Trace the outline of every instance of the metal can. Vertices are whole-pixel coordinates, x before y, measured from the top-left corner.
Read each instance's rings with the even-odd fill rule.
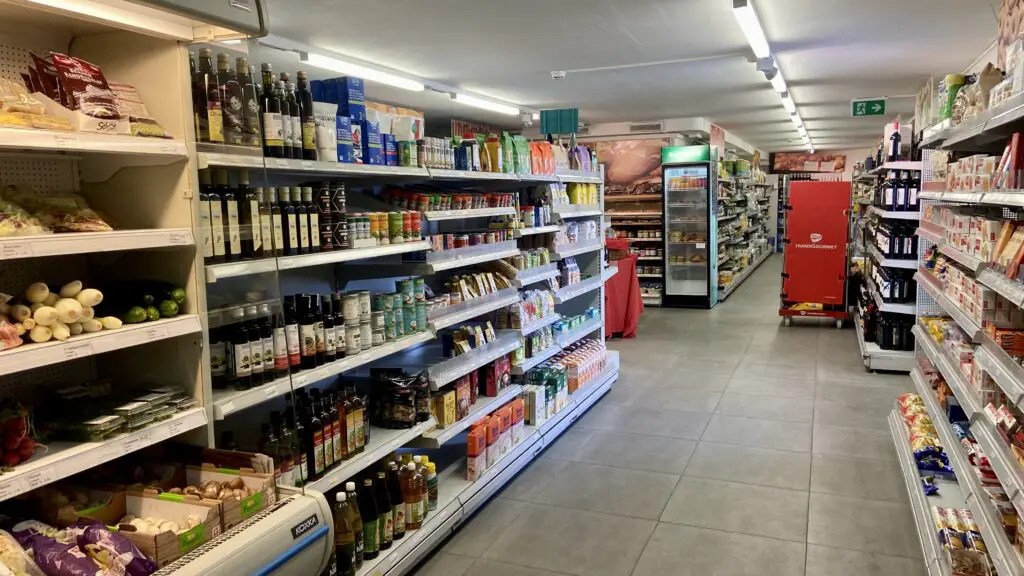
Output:
[[[371,348],[373,344],[370,322],[361,322],[359,326],[360,340],[360,350],[367,350]]]
[[[376,311],[372,313],[371,322],[371,329],[375,331],[378,330],[384,330],[386,322],[385,321],[385,313],[382,311]]]
[[[415,163],[413,159],[413,143],[409,141],[398,141],[399,161],[399,165],[405,167],[415,166]]]
[[[378,346],[385,344],[385,331],[383,328],[378,330],[376,329],[372,330],[372,346]]]
[[[361,331],[356,327],[349,327],[346,331],[346,336],[345,340],[346,344],[346,356],[358,355],[362,348],[361,345]]]
[[[372,312],[371,293],[369,290],[365,290],[356,292],[358,296],[360,321],[369,321],[369,318]]]
[[[372,312],[384,311],[385,307],[385,302],[389,297],[389,295],[382,293],[373,294],[372,307]]]
[[[401,212],[390,212],[388,215],[389,237],[392,244],[404,242],[403,221]]]
[[[360,312],[359,297],[357,293],[345,293],[342,298],[343,316],[346,325],[353,325],[358,324],[359,320]]]
[[[346,339],[346,328],[344,324],[335,325],[335,336],[337,360],[346,357],[346,348],[347,344]]]
[[[392,293],[392,310],[400,310],[403,305],[403,296],[400,292]]]
[[[400,338],[406,334],[404,327],[404,318],[403,309],[400,305],[393,310],[394,320],[394,325],[396,329],[396,337]]]
[[[383,312],[384,316],[384,321],[385,337],[387,341],[391,341],[397,339],[397,333],[395,326],[394,314],[393,310],[386,310]]]
[[[416,317],[416,326],[419,332],[426,330],[427,324],[427,305],[425,301],[420,301],[415,303]]]
[[[403,306],[403,325],[405,334],[412,334],[418,331],[417,326],[417,313],[415,304],[410,304],[412,305]]]
[[[414,302],[414,282],[410,279],[398,281],[397,285],[398,291],[401,295],[401,300],[403,307]]]
[[[409,241],[413,240],[413,217],[414,212],[410,211],[405,211],[407,212],[403,212],[403,236],[406,241]]]
[[[417,277],[413,279],[414,283],[414,301],[419,302],[425,301],[425,279],[421,277]]]

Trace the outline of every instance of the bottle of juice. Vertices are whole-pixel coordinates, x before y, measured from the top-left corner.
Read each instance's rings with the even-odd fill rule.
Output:
[[[355,576],[356,572],[354,565],[355,561],[355,535],[352,527],[347,494],[343,491],[339,491],[336,495],[336,504],[334,514],[336,576]]]
[[[423,496],[423,481],[422,476],[418,473],[417,468],[415,463],[409,463],[404,470],[404,473],[401,478],[401,488],[405,505],[405,510],[406,530],[415,530],[421,527],[423,520],[422,512]]]
[[[380,550],[385,550],[391,548],[393,537],[393,511],[387,487],[386,476],[385,472],[378,472],[377,477],[373,484],[375,500],[379,510],[379,546]]]
[[[399,476],[399,464],[393,461],[389,463],[389,469],[387,482],[389,498],[392,505],[393,523],[393,540],[398,540],[404,537],[406,528],[405,525],[404,500],[402,494]]]
[[[422,494],[421,505],[421,520],[425,520],[427,516],[427,508],[428,496],[426,479],[427,477],[427,468],[424,461],[424,456],[417,455],[413,457],[413,461],[416,466],[416,469],[421,479],[421,490]]]
[[[436,472],[436,464],[432,462],[426,463],[427,475],[425,483],[427,488],[427,493],[428,497],[427,504],[427,508],[430,512],[436,510],[438,502],[438,478]]]
[[[362,518],[359,509],[355,482],[350,482],[345,483],[345,490],[347,494],[347,500],[350,504],[348,508],[355,539],[354,566],[357,571],[361,568],[364,560],[365,548]]]

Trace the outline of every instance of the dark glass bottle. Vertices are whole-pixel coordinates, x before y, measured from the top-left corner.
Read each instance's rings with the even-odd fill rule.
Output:
[[[245,306],[244,313],[246,325],[246,329],[249,336],[250,346],[250,369],[251,373],[250,382],[253,387],[261,386],[264,382],[263,351],[263,341],[258,320],[258,311],[255,305]]]
[[[228,355],[227,349],[230,344],[225,338],[225,327],[211,327],[209,331],[210,335],[210,363],[212,382],[212,386],[216,389],[223,389],[228,387],[228,367],[227,363]]]
[[[341,430],[340,420],[334,393],[325,391],[324,396],[325,407],[328,413],[328,418],[330,423],[331,439],[331,443],[333,451],[333,460],[336,465],[340,464],[344,459],[342,447]]]
[[[290,196],[290,190],[287,186],[279,188],[280,199],[279,203],[281,207],[283,218],[284,256],[291,256],[299,254],[298,250],[299,246],[299,237],[298,222],[295,208],[292,204]]]
[[[228,184],[228,175],[226,169],[214,169],[214,184],[220,195],[223,208],[226,251],[226,261],[236,261],[242,259],[242,253],[240,235],[240,218],[239,201],[235,192]]]
[[[359,570],[363,566],[365,549],[364,534],[362,518],[358,504],[358,498],[355,482],[350,481],[345,483],[345,490],[347,495],[347,499],[356,505],[350,506],[350,512],[352,516],[356,542],[355,565],[356,569]]]
[[[201,115],[205,115],[205,100],[202,96],[203,90],[196,62],[197,55],[189,51],[190,79],[194,129],[197,142],[205,142],[204,136],[201,131],[200,122]]]
[[[337,360],[336,350],[337,350],[336,332],[332,305],[331,294],[321,296],[321,307],[323,315],[323,329],[325,346],[323,359],[325,364]]]
[[[405,534],[405,509],[399,476],[398,464],[393,461],[388,464],[389,469],[388,471],[387,482],[389,497],[392,504],[393,532],[393,540],[399,540],[403,538]]]
[[[279,411],[272,411],[270,416],[272,433],[278,438],[277,452],[270,454],[274,459],[278,486],[296,486],[295,470],[293,438],[287,435],[282,415]]]
[[[298,254],[305,254],[309,253],[310,241],[310,233],[308,213],[308,209],[302,200],[302,189],[299,187],[292,187],[290,195],[292,204],[296,214],[296,219],[298,227]]]
[[[201,49],[199,53],[199,67],[197,75],[197,81],[198,87],[202,92],[201,96],[203,107],[199,114],[199,134],[197,135],[201,142],[224,144],[223,119],[221,92],[214,67],[212,49]]]
[[[241,250],[244,259],[263,258],[263,251],[259,217],[259,202],[254,190],[250,188],[248,170],[239,170],[236,195],[239,205],[239,223]]]
[[[333,425],[324,397],[322,397],[319,389],[313,388],[311,394],[314,413],[318,415],[322,428],[322,440],[324,459],[324,471],[328,470],[332,468],[334,464]]]
[[[273,339],[273,354],[274,368],[273,372],[276,378],[285,378],[289,373],[289,366],[288,347],[287,326],[282,311],[275,311],[273,314],[272,329]]]
[[[914,172],[910,172],[907,179],[908,191],[908,211],[915,212],[920,210],[919,200],[918,199],[920,187],[920,173]]]
[[[292,146],[291,157],[295,159],[302,159],[302,138],[301,105],[296,96],[295,89],[295,84],[291,82],[288,73],[281,73],[281,79],[284,83],[285,99],[289,105],[289,110],[291,122]]]
[[[261,304],[258,308],[258,312],[257,323],[262,341],[262,348],[263,356],[262,360],[263,366],[264,381],[269,382],[275,380],[275,355],[273,330],[271,323],[271,312],[269,304]]]
[[[889,139],[889,147],[887,155],[887,162],[897,162],[900,158],[900,149],[901,139],[899,122],[897,119],[894,123],[894,130]]]
[[[335,538],[334,549],[334,559],[335,565],[334,576],[356,576],[355,559],[356,547],[355,536],[351,520],[351,513],[348,506],[356,506],[355,502],[350,504],[347,500],[347,493],[340,491],[336,494],[336,502],[333,513]]]
[[[320,229],[320,250],[325,252],[334,250],[333,235],[333,219],[331,211],[330,184],[325,181],[315,193],[316,199],[316,204]]]
[[[897,211],[906,211],[908,206],[907,201],[908,183],[902,176],[902,172],[897,171],[897,179],[894,185],[894,194],[895,196],[893,208]]]
[[[346,328],[344,324],[344,320],[342,310],[341,295],[338,291],[331,295],[332,302],[333,322],[335,329],[335,337],[336,359],[343,359],[346,355]]]
[[[220,449],[225,450],[236,451],[240,448],[234,438],[233,432],[229,430],[224,430],[221,434],[221,439],[217,446]]]
[[[273,220],[270,205],[268,201],[266,189],[262,188],[255,188],[256,193],[261,245],[263,258],[269,258],[274,256]]]
[[[280,158],[287,157],[284,151],[281,105],[280,99],[275,89],[272,68],[269,63],[263,63],[261,67],[262,85],[260,100],[264,156],[274,158]]]
[[[297,98],[300,108],[300,116],[302,140],[302,159],[316,161],[318,157],[316,143],[316,128],[313,113],[313,101],[307,76],[304,71],[297,71]]]
[[[297,296],[291,295],[284,298],[284,316],[289,372],[295,373],[301,370],[301,352],[302,346],[297,303]]]
[[[242,119],[241,123],[242,145],[249,147],[261,147],[260,110],[259,98],[250,67],[246,58],[240,57],[235,60],[235,78],[241,89],[242,101],[241,105]]]
[[[378,534],[379,550],[386,550],[391,547],[393,539],[393,531],[394,527],[393,518],[393,507],[389,495],[386,478],[386,473],[382,471],[377,473],[376,478],[373,483],[374,493],[375,500],[379,511]]]
[[[294,407],[288,405],[285,410],[285,417],[288,428],[284,433],[284,438],[286,438],[292,448],[297,470],[294,477],[296,486],[302,486],[308,481],[309,467],[307,459],[307,452],[305,446],[305,425],[300,421],[296,420]]]
[[[313,200],[313,187],[302,187],[302,200],[307,212],[309,236],[308,252],[313,253],[321,252],[321,245],[319,211]]]
[[[274,188],[266,188],[267,200],[270,214],[273,243],[273,256],[280,257],[285,255],[285,230],[284,217],[281,204],[278,200],[277,190]]]
[[[214,245],[211,215],[210,193],[212,188],[211,176],[209,169],[203,169],[198,171],[199,188],[199,227],[202,238],[202,252],[204,259],[204,264],[208,265],[217,262],[214,258]],[[221,232],[221,242],[223,241]],[[221,251],[223,254],[223,245]]]
[[[307,399],[300,401],[300,413],[302,414],[306,432],[304,440],[306,443],[309,480],[314,481],[320,478],[324,471],[324,452],[322,423],[311,402]]]
[[[314,328],[316,339],[315,361],[317,366],[323,365],[325,361],[326,341],[323,312],[319,295],[309,294],[310,301],[310,305],[313,310],[314,320]]]
[[[232,386],[239,390],[246,390],[251,388],[251,351],[248,327],[245,321],[243,307],[232,308],[229,313],[231,328],[230,345],[229,349],[230,359],[230,374]]]
[[[225,234],[226,230],[225,225],[224,208],[221,195],[222,190],[209,184],[207,195],[209,203],[211,233],[213,256],[213,262],[217,263],[226,261],[226,257],[227,246]],[[201,186],[204,172],[205,172],[207,181],[212,178],[211,169],[200,171]]]
[[[298,306],[301,350],[301,365],[303,370],[313,369],[317,366],[316,359],[316,325],[315,312],[311,304],[309,295],[297,294],[296,301]]]
[[[239,146],[243,144],[243,113],[244,97],[237,76],[230,71],[228,54],[217,53],[217,81],[221,92],[224,130],[224,138],[225,144]]]
[[[287,98],[286,86],[284,81],[278,80],[274,86],[274,90],[276,97],[280,100],[283,152],[283,158],[296,158],[293,154],[302,148],[294,146],[292,128],[292,105]],[[283,76],[287,74],[282,73]]]
[[[360,514],[363,520],[364,536],[364,560],[370,560],[376,558],[379,553],[379,513],[373,491],[373,480],[368,478],[363,480],[362,488],[358,494]]]

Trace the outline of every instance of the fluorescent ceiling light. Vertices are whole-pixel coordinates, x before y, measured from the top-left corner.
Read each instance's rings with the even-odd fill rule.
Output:
[[[798,133],[802,135],[802,136],[806,136],[807,134],[806,128],[802,126],[801,126],[797,128]]]
[[[791,114],[796,113],[796,108],[795,104],[787,91],[781,94],[782,103],[785,110]]]
[[[300,54],[300,60],[314,66],[347,75],[355,76],[366,80],[412,91],[424,91],[425,87],[423,83],[407,78],[349,62],[313,53]]]
[[[795,113],[791,114],[791,120],[797,128],[799,128],[803,126],[803,122],[801,117],[800,117],[798,113]]]
[[[780,70],[776,70],[775,74],[770,81],[773,87],[777,92],[782,93],[787,91],[787,86],[784,80]]]
[[[531,118],[534,120],[539,120],[540,118],[540,113],[538,112],[536,112],[532,114]]]
[[[769,55],[769,46],[757,16],[749,0],[733,0],[733,14],[752,49],[756,58],[763,58]]]
[[[451,98],[458,102],[471,106],[487,110],[506,115],[515,116],[521,114],[518,107],[508,105],[480,98],[462,93],[454,93]]]

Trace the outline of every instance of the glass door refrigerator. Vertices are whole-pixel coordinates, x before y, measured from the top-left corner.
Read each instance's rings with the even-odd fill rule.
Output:
[[[712,308],[717,301],[717,226],[715,217],[717,186],[717,148],[707,145],[680,147],[666,147],[662,149],[664,203],[665,279],[662,306],[669,307]]]

